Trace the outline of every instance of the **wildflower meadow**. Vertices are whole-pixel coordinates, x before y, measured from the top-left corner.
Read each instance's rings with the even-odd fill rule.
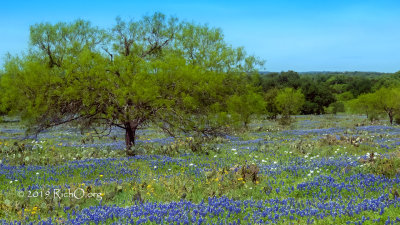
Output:
[[[271,120],[255,120],[244,130],[229,136],[223,136],[205,139],[184,135],[169,137],[151,126],[138,132],[138,140],[135,148],[139,154],[129,157],[125,155],[123,137],[118,129],[114,129],[106,136],[98,137],[93,133],[81,133],[73,128],[65,126],[54,128],[35,136],[26,136],[18,121],[5,118],[0,127],[0,216],[2,224],[395,224],[400,221],[400,170],[400,127],[385,125],[386,120],[371,125],[363,116],[326,115],[322,116],[296,116],[296,122],[289,126],[282,126]]]

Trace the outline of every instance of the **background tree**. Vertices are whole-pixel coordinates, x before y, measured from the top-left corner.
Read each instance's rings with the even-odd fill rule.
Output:
[[[368,118],[377,114],[378,113],[377,110],[374,105],[374,94],[370,93],[366,94],[362,94],[356,99],[351,100],[347,102],[347,106],[348,106],[350,112],[366,114]]]
[[[114,126],[124,129],[128,155],[132,154],[131,147],[135,144],[136,130],[153,123],[172,136],[180,131],[200,133],[204,135],[212,135],[226,131],[227,123],[237,123],[234,119],[248,121],[251,114],[264,107],[261,96],[248,83],[248,74],[252,74],[262,62],[253,56],[248,56],[242,48],[234,48],[226,43],[220,30],[185,22],[180,22],[174,17],[167,18],[162,14],[156,13],[151,16],[145,16],[141,20],[125,22],[118,18],[114,27],[108,32],[92,26],[89,22],[78,20],[72,23],[58,23],[54,25],[46,23],[38,24],[31,27],[31,40],[28,53],[20,58],[12,57],[6,62],[0,84],[1,90],[6,90],[1,100],[3,107],[10,108],[12,113],[20,115],[26,123],[28,130],[36,133],[60,124],[71,123],[83,129],[94,129],[99,135],[108,131]],[[232,105],[241,106],[246,110],[238,110]],[[236,112],[233,120],[227,113]]]
[[[360,112],[364,113],[369,117],[374,117],[378,114],[384,113],[389,117],[389,121],[392,125],[395,116],[400,110],[400,101],[399,103],[400,95],[400,89],[392,88],[384,88],[384,87],[373,93],[365,94],[360,95],[357,99],[350,101],[348,105],[349,105],[353,112]]]
[[[328,86],[323,83],[319,83],[307,77],[302,79],[301,84],[301,89],[305,97],[305,101],[304,105],[301,110],[305,114],[321,114],[325,113],[325,107],[327,107],[332,103],[336,101],[334,96],[331,90]]]
[[[380,110],[386,113],[389,118],[390,125],[391,124],[393,124],[393,120],[396,112],[400,110],[400,89],[396,89],[392,88],[393,89],[384,88],[382,88],[373,94],[374,96],[373,106],[378,110]]]
[[[339,112],[345,112],[345,107],[344,103],[340,101],[337,101],[329,105],[328,110],[329,113],[336,114]]]
[[[354,97],[352,93],[348,91],[344,92],[340,94],[335,95],[335,98],[338,100],[336,101],[341,101],[343,102],[348,101],[354,99]]]
[[[372,80],[365,77],[360,77],[356,79],[353,79],[348,85],[348,90],[352,93],[354,97],[356,97],[361,94],[371,92],[372,86]]]
[[[266,112],[269,118],[272,119],[276,119],[276,118],[279,113],[279,111],[275,102],[277,96],[279,92],[279,89],[275,88],[273,88],[269,90],[264,94],[264,99],[266,103]]]
[[[261,85],[265,93],[274,88],[282,89],[288,87],[296,89],[301,88],[305,97],[306,102],[300,111],[304,114],[320,114],[325,113],[325,108],[335,101],[334,90],[326,83],[329,77],[325,75],[300,75],[296,72],[292,71],[286,71],[288,72],[274,73],[270,73],[266,74],[261,77]]]
[[[281,72],[279,77],[278,78],[278,83],[282,85],[282,87],[286,86],[290,87],[294,87],[292,88],[297,89],[300,87],[300,76],[297,72],[290,70],[286,72]]]
[[[300,75],[296,72],[290,70],[286,72],[282,71],[281,73],[269,73],[263,76],[262,79],[262,85],[263,89],[265,92],[272,88],[278,88],[291,87],[296,89],[300,87]]]
[[[275,102],[277,108],[285,120],[286,119],[290,119],[290,115],[293,115],[299,113],[301,108],[303,105],[305,101],[304,95],[301,92],[301,90],[295,90],[292,88],[283,88],[285,89],[279,91],[276,97]]]
[[[374,92],[378,90],[383,87],[388,88],[393,88],[400,87],[400,71],[397,72],[392,74],[384,74],[373,80],[373,86],[371,90],[371,92]]]
[[[243,121],[245,128],[250,122],[251,116],[257,114],[263,114],[265,111],[265,102],[261,95],[254,92],[248,92],[247,94],[241,95],[232,95],[227,101],[227,105],[229,114],[233,117],[235,121]]]

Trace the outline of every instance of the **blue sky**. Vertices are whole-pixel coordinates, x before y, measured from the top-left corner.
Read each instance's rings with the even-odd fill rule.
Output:
[[[169,15],[175,16],[182,20],[206,23],[212,26],[221,28],[224,32],[226,40],[234,46],[245,46],[247,52],[258,56],[266,61],[265,70],[272,71],[284,71],[288,70],[303,71],[364,71],[395,72],[400,70],[400,1],[393,0],[357,1],[353,0],[341,1],[304,0],[300,1],[279,0],[271,1],[166,1],[133,1],[123,0],[105,1],[101,0],[93,1],[76,0],[62,1],[39,1],[12,1],[0,0],[0,64],[3,64],[3,56],[8,52],[15,54],[21,53],[27,49],[29,38],[29,25],[41,22],[47,22],[72,21],[79,18],[89,20],[94,24],[107,29],[112,26],[117,16],[127,19],[139,19],[144,15],[149,15],[157,11]]]

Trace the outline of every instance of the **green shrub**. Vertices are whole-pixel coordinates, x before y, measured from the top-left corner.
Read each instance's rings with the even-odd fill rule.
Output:
[[[368,115],[368,120],[372,122],[379,120],[379,114],[377,113],[372,113]]]
[[[396,115],[394,118],[395,123],[399,125],[400,125],[400,115]]]
[[[279,124],[282,125],[286,126],[292,124],[294,122],[294,118],[293,120],[290,116],[284,116],[286,115],[282,116],[281,116],[278,121]]]
[[[373,161],[369,164],[369,172],[370,172],[377,175],[383,175],[387,177],[392,178],[396,176],[396,174],[400,173],[400,159],[397,157],[393,157],[391,158],[379,158]]]
[[[343,103],[344,102],[335,102],[331,104],[330,103],[328,110],[329,108],[329,113],[336,114],[339,112],[345,112],[345,107]]]

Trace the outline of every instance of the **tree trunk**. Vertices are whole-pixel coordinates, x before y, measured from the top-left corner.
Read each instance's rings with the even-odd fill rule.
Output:
[[[393,116],[394,116],[392,111],[389,111],[388,114],[391,126],[392,124],[393,126]]]
[[[125,132],[126,149],[127,155],[134,155],[134,152],[131,147],[135,145],[135,138],[136,132],[138,125],[139,125],[137,121],[130,121],[125,123]]]

